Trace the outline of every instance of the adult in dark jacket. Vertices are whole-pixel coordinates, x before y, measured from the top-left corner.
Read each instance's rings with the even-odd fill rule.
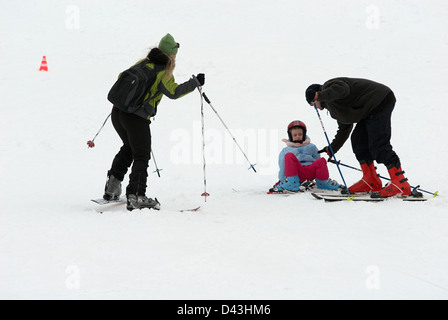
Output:
[[[341,77],[329,80],[322,85],[314,84],[308,87],[305,94],[307,102],[321,110],[326,109],[338,123],[338,130],[334,139],[330,144],[335,153],[341,148],[352,132],[351,139],[353,151],[361,166],[363,176],[361,180],[353,185],[349,189],[351,193],[372,192],[379,192],[382,197],[388,197],[400,194],[405,195],[411,194],[411,188],[404,175],[399,157],[394,151],[390,143],[391,135],[391,115],[396,103],[396,99],[393,92],[389,87],[371,80]],[[386,165],[392,182],[383,188],[374,165],[374,161]],[[329,147],[325,147],[322,151],[326,151],[330,155]]]
[[[193,91],[204,84],[205,78],[204,74],[200,74],[181,84],[176,83],[173,76],[173,72],[175,65],[175,59],[179,46],[171,35],[167,34],[160,42],[158,48],[153,48],[145,58],[147,67],[158,73],[156,79],[143,100],[149,100],[149,105],[143,105],[134,113],[127,113],[114,106],[112,112],[112,122],[115,129],[124,144],[114,158],[108,175],[103,198],[107,200],[120,198],[121,192],[121,184],[130,166],[132,167],[126,192],[128,210],[147,208],[157,208],[161,205],[156,200],[146,197],[147,179],[148,175],[147,170],[151,152],[151,146],[150,117],[156,109],[164,95],[172,99],[177,99]]]

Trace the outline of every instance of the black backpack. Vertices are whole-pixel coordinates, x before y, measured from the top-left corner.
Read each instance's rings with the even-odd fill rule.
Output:
[[[148,103],[152,99],[154,99],[157,95],[144,101],[144,97],[148,94],[157,77],[157,73],[163,70],[164,66],[154,64],[154,70],[145,65],[149,62],[148,58],[130,68],[122,72],[121,75],[109,91],[108,96],[108,100],[116,107],[125,112],[130,113],[136,112],[139,108],[144,107],[150,116],[154,116],[157,110]]]

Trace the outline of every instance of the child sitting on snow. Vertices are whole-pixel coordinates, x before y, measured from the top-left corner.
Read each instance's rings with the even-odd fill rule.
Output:
[[[316,180],[317,187],[321,189],[337,190],[342,186],[335,181],[329,178],[329,173],[326,160],[321,158],[315,145],[310,143],[310,139],[306,134],[306,125],[301,121],[296,120],[289,124],[287,130],[289,140],[283,139],[287,146],[281,152],[279,156],[279,182],[269,191],[274,192],[290,191],[295,192],[300,191],[301,182]]]

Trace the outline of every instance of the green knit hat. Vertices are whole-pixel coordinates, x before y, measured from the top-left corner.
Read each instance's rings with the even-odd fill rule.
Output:
[[[173,36],[168,33],[168,34],[163,37],[160,42],[158,48],[166,54],[170,56],[171,55],[177,54],[178,50],[179,46],[180,47],[179,43],[175,42]]]

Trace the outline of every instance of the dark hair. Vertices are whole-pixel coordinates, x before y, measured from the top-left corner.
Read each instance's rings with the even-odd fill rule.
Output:
[[[159,49],[157,48],[152,48],[146,57],[152,62],[156,64],[163,65],[167,65],[169,61],[169,57]]]

